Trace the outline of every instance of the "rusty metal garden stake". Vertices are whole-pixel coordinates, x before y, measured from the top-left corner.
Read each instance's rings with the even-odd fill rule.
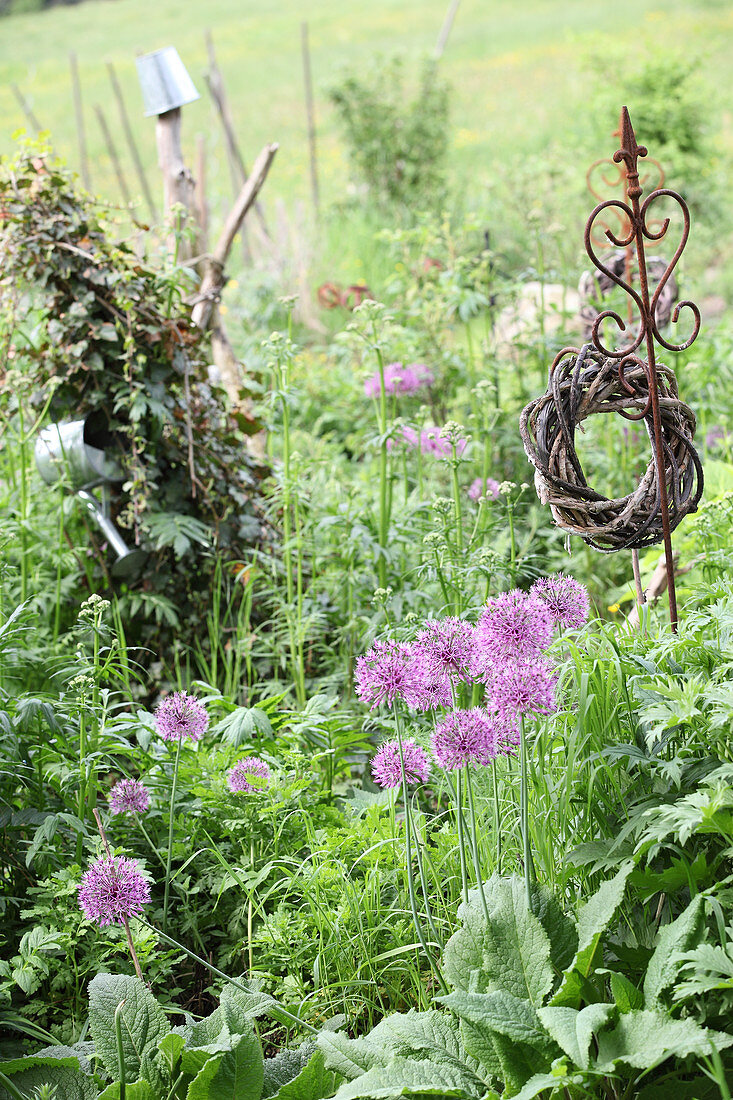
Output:
[[[607,358],[618,360],[619,381],[626,390],[630,389],[624,377],[624,366],[636,364],[643,365],[648,380],[649,396],[645,408],[638,414],[625,413],[626,418],[637,420],[652,416],[652,436],[656,460],[657,490],[663,532],[671,623],[674,632],[678,622],[669,512],[669,497],[660,406],[660,393],[656,359],[655,342],[668,350],[681,351],[690,346],[700,330],[700,312],[695,304],[686,300],[676,304],[671,320],[676,324],[681,309],[686,306],[692,311],[695,323],[692,334],[685,342],[673,344],[660,335],[655,312],[659,298],[681,255],[689,236],[690,218],[688,207],[680,195],[668,188],[657,188],[641,203],[642,188],[639,180],[638,159],[647,156],[647,149],[637,144],[628,109],[624,106],[621,117],[621,146],[612,159],[626,168],[628,203],[613,198],[600,203],[590,215],[585,229],[585,248],[593,264],[623,290],[637,306],[640,314],[639,329],[634,339],[622,349],[610,349],[604,346],[599,335],[600,326],[607,317],[613,318],[621,331],[627,331],[627,326],[616,311],[608,309],[600,312],[593,325],[591,338],[595,347]],[[646,219],[651,205],[664,196],[680,205],[684,221],[682,238],[671,261],[651,294],[649,284],[644,240],[657,241],[666,235],[671,219],[665,218],[658,230],[654,231]],[[608,227],[604,235],[618,248],[625,249],[633,244],[638,268],[639,292],[608,268],[596,254],[592,238],[593,225],[603,212],[612,209],[628,219],[628,233],[620,238]],[[647,356],[645,364],[634,354],[644,341]],[[679,491],[674,482],[675,462],[668,448],[672,468],[671,489],[675,495]]]

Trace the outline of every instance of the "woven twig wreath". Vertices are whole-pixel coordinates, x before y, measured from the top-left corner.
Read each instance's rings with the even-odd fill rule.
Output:
[[[599,312],[598,305],[604,308],[603,301],[615,285],[608,275],[600,271],[586,271],[581,276],[578,289],[580,298],[579,314],[583,340],[590,340],[593,326]],[[659,297],[655,312],[656,324],[660,328],[669,324],[674,306],[679,298],[678,285],[671,274]],[[626,251],[620,250],[603,257],[604,264],[621,279],[626,279]],[[659,257],[648,257],[646,261],[649,280],[652,289],[663,276],[668,266],[667,262]]]
[[[663,535],[653,438],[647,366],[634,355],[624,360],[605,358],[588,343],[581,350],[567,349],[551,371],[547,393],[527,405],[520,416],[520,430],[525,450],[535,469],[535,483],[540,502],[549,504],[556,523],[567,532],[581,536],[588,544],[606,552],[644,547],[662,541]],[[575,432],[590,415],[616,413],[634,420],[644,419],[652,450],[649,464],[635,491],[621,499],[609,499],[589,487],[574,447]],[[674,371],[657,363],[663,441],[669,501],[670,526],[673,531],[687,513],[695,511],[702,494],[703,478],[701,462],[692,444],[696,420],[690,408],[680,400]]]

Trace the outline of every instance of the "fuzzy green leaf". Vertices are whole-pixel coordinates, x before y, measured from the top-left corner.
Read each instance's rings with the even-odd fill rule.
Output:
[[[357,1077],[374,1067],[384,1064],[383,1052],[369,1042],[369,1038],[352,1039],[340,1032],[322,1031],[317,1037],[316,1042],[323,1053],[327,1067],[349,1080]]]
[[[315,1042],[309,1041],[294,1050],[284,1049],[274,1056],[264,1060],[264,1077],[262,1095],[262,1100],[269,1100],[277,1094],[278,1090],[291,1081],[295,1079],[308,1064],[317,1048]]]
[[[343,1084],[336,1094],[335,1100],[396,1100],[415,1097],[424,1100],[484,1100],[486,1089],[483,1085],[476,1086],[474,1077],[463,1072],[455,1066],[436,1065],[433,1061],[401,1058],[395,1058],[386,1066],[375,1066],[357,1079]]]
[[[131,1083],[143,1076],[156,1088],[162,1089],[165,1083],[158,1066],[157,1045],[170,1029],[165,1014],[143,982],[135,976],[98,974],[89,985],[89,1011],[90,1029],[96,1050],[106,1069],[115,1080],[119,1077],[118,1054],[114,1023],[115,1011],[120,1003],[125,1002],[121,1014],[122,1048],[126,1069],[127,1078]]]
[[[532,1100],[549,1090],[564,1090],[568,1079],[550,1074],[540,1074],[532,1077],[513,1097],[513,1100]]]
[[[578,1009],[580,1004],[583,981],[593,971],[595,958],[603,933],[611,921],[623,898],[626,881],[633,868],[632,863],[626,863],[613,878],[602,883],[599,889],[580,910],[578,916],[578,948],[570,965],[564,972],[562,983],[552,999],[551,1005]]]
[[[659,930],[656,947],[648,964],[643,987],[645,1006],[649,1008],[663,1008],[662,995],[676,980],[681,964],[675,955],[692,949],[699,941],[703,927],[703,895],[697,894],[677,919]]]
[[[518,1043],[529,1044],[540,1050],[554,1053],[554,1044],[549,1040],[536,1011],[528,1001],[519,999],[501,990],[486,994],[458,991],[440,999],[457,1015],[471,1023],[485,1025],[495,1032]]]
[[[670,1057],[683,1058],[690,1054],[707,1055],[710,1051],[711,1041],[718,1050],[733,1045],[733,1035],[723,1033],[701,1027],[691,1019],[675,1020],[660,1012],[644,1010],[621,1014],[615,1027],[599,1033],[597,1063],[594,1068],[600,1073],[612,1073],[619,1064],[641,1069],[651,1069]]]
[[[616,1010],[615,1005],[594,1003],[579,1011],[564,1007],[551,1007],[541,1008],[538,1012],[539,1019],[550,1034],[575,1065],[585,1070],[590,1066],[590,1047],[593,1036],[605,1026]]]
[[[218,1042],[223,1045],[229,1040],[230,1050],[211,1056],[190,1085],[187,1094],[187,1100],[260,1100],[263,1083],[263,1057],[259,1040],[253,1031],[244,1035],[230,1035],[227,1028],[223,1030]]]
[[[159,1100],[159,1095],[146,1080],[140,1080],[131,1084],[126,1084],[125,1096],[125,1100]],[[110,1085],[99,1095],[98,1100],[120,1100],[121,1091],[121,1086],[119,1082],[115,1082]]]
[[[479,1069],[478,1063],[467,1053],[462,1043],[459,1021],[444,1012],[439,1011],[417,1012],[412,1010],[405,1014],[393,1014],[381,1021],[369,1034],[369,1042],[379,1049],[386,1049],[390,1055],[405,1057],[415,1056],[426,1057],[439,1064],[455,1064],[473,1073]]]
[[[316,1050],[298,1075],[291,1080],[283,1084],[277,1092],[272,1096],[272,1100],[321,1100],[332,1095],[336,1086],[336,1077],[334,1073],[326,1068],[324,1058],[321,1051]]]
[[[521,1000],[527,999],[534,1004],[541,1004],[553,983],[550,941],[540,921],[528,908],[523,883],[518,877],[504,878],[493,875],[485,887],[489,916],[488,923],[481,907],[476,904],[463,905],[458,912],[465,924],[446,943],[443,958],[443,971],[448,981],[459,990],[484,993],[502,989]]]
[[[623,974],[615,971],[610,973],[610,980],[611,990],[616,1006],[623,1012],[644,1008],[644,994]]]
[[[80,1071],[78,1058],[60,1058],[47,1055],[41,1057],[33,1056],[0,1062],[0,1072],[10,1079],[21,1094],[30,1098],[38,1087],[47,1084],[56,1086],[57,1095],[65,1100],[96,1100],[98,1090],[91,1077]],[[0,1081],[0,1100],[11,1100],[11,1095]]]

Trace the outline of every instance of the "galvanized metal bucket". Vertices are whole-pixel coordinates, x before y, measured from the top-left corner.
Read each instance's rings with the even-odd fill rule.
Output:
[[[136,58],[137,71],[143,95],[145,117],[163,114],[198,99],[199,95],[175,47],[170,46]]]

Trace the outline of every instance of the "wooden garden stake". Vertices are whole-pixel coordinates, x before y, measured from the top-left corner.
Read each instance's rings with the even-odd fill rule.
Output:
[[[117,103],[122,128],[135,169],[143,196],[145,200],[151,218],[154,222],[157,217],[157,213],[138,148],[134,138],[121,88],[117,79],[113,63],[107,62],[107,69],[114,96]]]
[[[91,179],[88,160],[80,81],[79,77],[77,56],[75,52],[70,52],[69,57],[72,85],[74,108],[79,149],[82,181],[85,188],[91,191]]]
[[[192,174],[184,162],[181,144],[181,108],[175,108],[158,116],[156,126],[156,138],[160,168],[163,176],[164,208],[168,218],[174,206],[182,206],[185,212],[178,222],[177,229],[182,229],[193,212],[194,206],[194,182]],[[193,254],[190,244],[184,239],[178,239],[177,259],[187,259]]]
[[[452,0],[446,15],[438,37],[434,53],[434,61],[439,61],[443,54],[460,4],[460,0]]]
[[[11,83],[10,88],[24,115],[36,134],[40,132],[41,126],[34,113],[28,101],[16,83]]]
[[[315,115],[308,31],[308,23],[304,20],[301,24],[301,42],[305,98],[308,132],[311,190],[314,213],[317,219],[320,212]]]
[[[120,161],[110,132],[103,111],[99,105],[95,105],[94,110],[100,126],[110,159],[112,163],[120,190],[125,204],[131,206],[131,199]]]
[[[206,253],[208,249],[208,206],[206,194],[206,142],[204,134],[198,133],[196,137],[196,171],[194,191],[195,210],[198,227],[199,249],[201,253]]]

